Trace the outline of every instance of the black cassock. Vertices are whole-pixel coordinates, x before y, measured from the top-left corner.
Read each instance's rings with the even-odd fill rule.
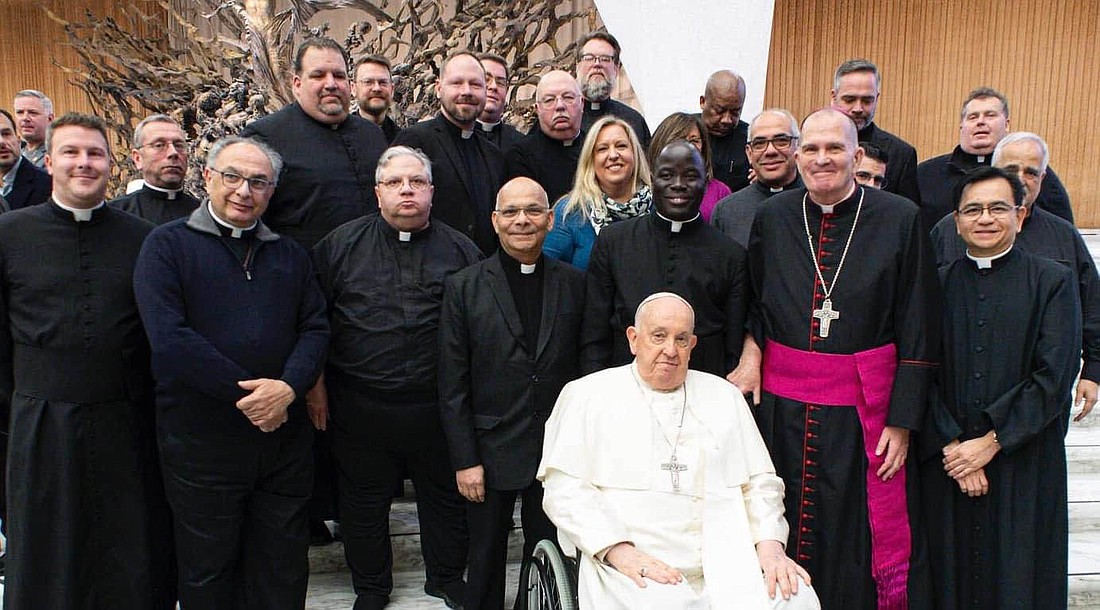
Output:
[[[927,237],[922,233],[918,209],[911,201],[887,192],[857,187],[851,197],[837,204],[829,215],[811,201],[803,205],[804,188],[781,193],[768,200],[756,217],[750,239],[749,264],[756,304],[750,317],[755,339],[763,346],[766,338],[802,351],[848,354],[896,343],[899,364],[885,424],[914,430],[922,423],[929,380],[938,358],[938,287]],[[755,415],[777,471],[786,484],[785,509],[791,531],[786,552],[809,571],[823,608],[875,608],[876,593],[871,574],[871,540],[866,495],[866,461],[860,420],[855,408],[806,404],[765,393]],[[912,541],[908,587],[910,608],[928,607],[927,560],[920,523],[915,468],[906,470]],[[833,288],[830,301],[841,316],[832,322],[828,338],[821,338],[812,310],[823,307],[824,295],[810,256],[803,206],[806,211],[812,243],[824,278]],[[838,282],[832,283],[853,223],[862,190],[865,199]]]
[[[587,133],[582,130],[573,140],[566,142],[551,138],[536,126],[529,133],[513,144],[505,152],[506,174],[508,180],[520,176],[532,178],[546,191],[551,205],[573,188],[575,175],[580,153]]]
[[[49,202],[0,216],[0,377],[4,394],[12,397],[9,479],[9,546],[4,608],[11,610],[68,610],[175,607],[170,521],[155,454],[152,383],[149,371],[149,349],[133,297],[132,270],[143,239],[153,226],[145,221],[105,206],[95,210],[90,221],[76,222],[72,214]]]
[[[684,223],[678,232],[673,231],[673,223],[652,212],[647,215],[614,223],[602,230],[593,248],[587,272],[587,286],[582,338],[581,371],[586,374],[633,360],[625,334],[626,327],[633,325],[636,307],[649,295],[663,291],[676,293],[690,302],[695,311],[695,333],[699,340],[691,356],[690,368],[725,376],[740,357],[747,312],[748,292],[745,251],[741,246],[698,217],[693,221]]]
[[[1078,297],[1070,269],[1014,248],[983,271],[968,259],[959,259],[943,270],[944,359],[937,396],[931,405],[922,447],[929,538],[939,609],[1066,609],[1068,527],[1066,466],[1062,412],[1067,411],[1079,353]],[[1002,448],[984,468],[990,492],[977,498],[967,497],[944,471],[941,448],[954,439],[963,441],[984,435],[993,429]]]
[[[173,220],[189,216],[199,204],[198,200],[182,190],[173,192],[156,189],[146,184],[143,188],[110,201],[108,205],[145,219],[157,225],[165,224]]]

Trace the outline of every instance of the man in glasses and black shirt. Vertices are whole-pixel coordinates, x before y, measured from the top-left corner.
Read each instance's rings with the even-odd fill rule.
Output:
[[[199,201],[184,190],[188,167],[189,145],[185,133],[175,120],[164,114],[156,114],[143,119],[134,129],[131,158],[144,183],[142,188],[110,201],[109,205],[146,219],[158,225],[187,216],[199,205]]]
[[[887,189],[889,182],[887,175],[889,160],[888,154],[882,149],[868,142],[860,142],[859,147],[864,153],[862,159],[857,163],[854,173],[855,179],[858,184],[871,188],[882,189]]]
[[[651,133],[644,118],[638,111],[623,103],[610,97],[616,85],[621,67],[621,46],[615,37],[605,31],[597,31],[587,35],[579,42],[575,73],[583,98],[582,128],[586,130],[603,116],[610,114],[621,118],[629,123],[640,140],[643,149],[647,149],[651,139]],[[550,192],[551,202],[556,197]]]

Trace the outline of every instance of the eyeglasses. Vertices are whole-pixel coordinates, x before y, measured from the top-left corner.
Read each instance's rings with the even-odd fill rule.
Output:
[[[588,63],[599,63],[612,64],[617,62],[615,56],[590,54],[587,53],[580,56],[580,61]]]
[[[187,154],[189,150],[189,143],[185,140],[157,140],[155,141],[141,146],[138,148],[151,148],[155,153],[160,154],[166,153],[170,145],[178,152],[182,154]]]
[[[1019,207],[1003,202],[996,202],[987,205],[975,204],[967,204],[955,212],[965,219],[973,221],[979,219],[986,210],[991,217],[996,219],[1003,218],[1015,212]]]
[[[570,106],[578,102],[578,96],[572,93],[565,93],[560,95],[548,95],[543,97],[538,100],[539,105],[546,109],[554,108],[556,106],[559,99],[566,105]]]
[[[415,191],[421,191],[431,186],[431,182],[427,178],[421,177],[413,177],[409,178],[392,178],[379,182],[377,185],[388,191],[396,191],[402,188],[407,181],[410,188]]]
[[[251,191],[258,193],[263,192],[274,186],[275,182],[264,178],[248,178],[232,172],[224,172],[216,169],[210,168],[210,170],[220,175],[225,186],[231,189],[237,189],[243,182],[247,182]]]
[[[535,205],[524,207],[512,207],[500,209],[494,211],[507,221],[515,220],[522,211],[529,219],[536,220],[540,219],[546,216],[549,212],[549,208]]]
[[[783,134],[768,138],[755,138],[749,142],[749,146],[752,151],[758,153],[766,151],[769,144],[773,145],[777,151],[788,150],[791,146],[795,138],[790,135]]]
[[[356,81],[361,85],[368,88],[373,87],[377,84],[379,86],[384,88],[392,85],[392,81],[389,79],[363,79]]]
[[[856,179],[861,183],[869,183],[881,189],[884,188],[888,181],[887,177],[880,175],[876,175],[871,172],[864,170],[856,170],[855,175]]]

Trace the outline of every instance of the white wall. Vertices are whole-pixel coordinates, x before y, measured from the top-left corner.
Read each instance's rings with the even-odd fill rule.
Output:
[[[698,100],[708,76],[718,69],[732,69],[746,80],[747,94],[742,119],[748,121],[762,110],[773,16],[774,0],[594,0],[603,22],[622,45],[622,61],[651,130],[665,117],[675,111],[698,112]]]

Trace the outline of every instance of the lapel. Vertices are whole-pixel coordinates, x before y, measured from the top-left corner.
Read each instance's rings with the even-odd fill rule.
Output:
[[[467,193],[471,192],[470,186],[467,181],[465,162],[455,144],[446,124],[447,119],[441,112],[436,118],[434,128],[436,132],[443,149],[451,163],[455,174],[458,178]],[[477,137],[475,133],[473,137]]]
[[[498,254],[495,254],[486,261],[485,269],[490,289],[508,328],[515,338],[517,343],[523,348],[523,332],[519,316],[505,273]]]
[[[553,333],[553,326],[557,316],[557,305],[560,299],[561,287],[560,283],[562,278],[557,269],[559,262],[543,254],[542,259],[544,277],[542,309],[538,344],[535,356],[536,360],[543,354]]]

